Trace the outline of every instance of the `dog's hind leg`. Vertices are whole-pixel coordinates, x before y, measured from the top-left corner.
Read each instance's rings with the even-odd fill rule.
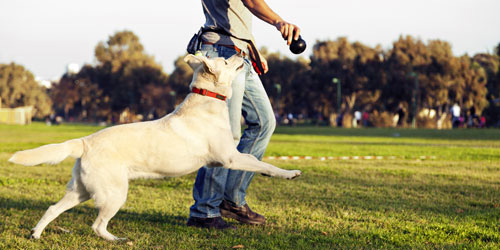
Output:
[[[224,164],[225,168],[248,171],[257,172],[272,176],[280,177],[288,179],[292,179],[301,175],[301,171],[297,170],[286,170],[279,168],[267,163],[260,161],[252,155],[248,154],[244,154],[238,152],[233,154],[230,158],[229,163]]]
[[[118,195],[113,198],[108,200],[103,204],[99,208],[99,214],[96,220],[92,226],[93,230],[100,236],[107,240],[112,240],[110,241],[119,240],[124,240],[127,238],[120,238],[115,236],[107,231],[107,226],[109,221],[118,211],[124,203],[126,199],[126,192],[125,195],[116,194]]]
[[[57,203],[51,206],[50,206],[36,226],[32,229],[32,233],[31,238],[38,239],[46,226],[63,212],[89,199],[90,197],[88,192],[87,192],[80,179],[79,173],[80,169],[80,159],[78,159],[75,164],[73,171],[73,176],[71,180],[67,186],[67,191],[63,198]]]
[[[128,181],[125,177],[125,180],[121,180],[113,184],[119,184],[116,186],[106,185],[101,183],[102,187],[106,187],[106,190],[101,190],[93,196],[99,209],[99,214],[92,226],[93,230],[100,236],[107,240],[113,241],[118,240],[124,240],[127,238],[120,238],[115,236],[107,231],[107,225],[110,220],[118,211],[122,207],[126,200],[128,188]]]

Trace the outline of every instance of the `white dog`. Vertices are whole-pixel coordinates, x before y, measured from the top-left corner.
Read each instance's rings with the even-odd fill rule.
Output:
[[[72,178],[67,187],[67,193],[57,204],[50,206],[42,218],[33,229],[31,237],[39,238],[45,227],[61,213],[91,198],[95,200],[96,207],[100,210],[98,216],[92,227],[98,235],[108,240],[120,239],[106,230],[109,221],[126,201],[129,179],[140,178],[159,178],[167,176],[180,176],[194,172],[204,165],[240,170],[259,172],[268,175],[291,179],[302,174],[299,170],[284,170],[260,161],[251,155],[238,153],[231,132],[225,97],[231,98],[231,81],[244,68],[243,59],[237,55],[225,60],[221,58],[209,59],[203,56],[187,55],[185,59],[195,72],[190,86],[195,93],[190,93],[174,112],[158,120],[116,126],[104,129],[86,137],[71,140],[58,144],[51,144],[34,149],[16,152],[8,161],[25,165],[35,165],[43,163],[57,164],[69,156],[77,159],[72,172]]]

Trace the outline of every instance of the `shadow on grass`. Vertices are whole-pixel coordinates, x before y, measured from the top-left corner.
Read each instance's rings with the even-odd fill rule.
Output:
[[[329,228],[327,233],[317,226],[307,225],[303,226],[292,223],[280,226],[271,223],[263,227],[239,225],[237,230],[231,230],[220,233],[203,229],[189,228],[185,226],[186,217],[166,214],[161,212],[133,212],[121,209],[111,222],[121,221],[120,225],[111,226],[111,230],[132,238],[139,247],[143,244],[152,244],[181,249],[188,246],[200,249],[228,249],[232,246],[242,244],[250,249],[254,248],[259,249],[265,248],[272,249],[329,249],[362,248],[403,248],[408,249],[416,247],[471,246],[484,245],[498,242],[499,235],[477,229],[468,230],[450,225],[419,225],[413,228],[398,224],[392,225],[386,230],[374,230],[358,226],[369,222],[372,218],[345,218],[345,223],[333,226],[322,226]],[[53,202],[44,200],[14,199],[0,197],[0,216],[7,210],[9,214],[17,210],[38,210],[43,213]],[[84,204],[66,212],[71,217],[70,224],[88,220],[88,217],[97,217],[97,210]],[[104,244],[112,244],[99,239],[91,232],[82,230],[78,236],[82,240],[97,239],[96,241],[89,241],[89,248]],[[347,206],[354,207],[358,206],[364,209],[384,209],[377,206],[371,208],[358,204],[359,200],[346,198],[341,200],[335,199],[330,199],[326,202],[345,202]],[[52,228],[46,236],[49,243],[63,246],[59,237],[60,232]],[[376,201],[383,195],[364,202],[376,204],[387,202],[389,198]],[[416,235],[421,237],[422,232],[438,234],[425,236],[426,240],[415,240]],[[129,248],[126,245],[122,246],[118,243],[105,246],[116,248]],[[34,225],[27,225],[21,222],[21,227],[27,231]],[[401,199],[401,202],[411,205],[413,201]],[[141,235],[148,236],[147,242],[142,242]],[[326,199],[325,195],[318,195],[315,199]],[[442,209],[444,203],[437,206],[438,211]],[[458,234],[463,240],[455,241]],[[38,242],[35,246],[40,247],[44,242]],[[34,216],[30,216],[30,220],[39,220]],[[142,226],[134,229],[134,225]],[[9,215],[1,217],[8,219]],[[194,236],[197,240],[191,241]]]
[[[172,215],[168,215],[159,211],[149,212],[144,212],[140,213],[129,211],[125,209],[120,209],[118,213],[111,220],[133,221],[140,222],[148,222],[173,225],[186,225],[187,217]],[[0,197],[0,211],[11,210],[40,210],[45,212],[49,207],[57,202],[40,200],[20,199],[13,199]],[[95,208],[83,203],[63,213],[68,213],[73,215],[84,214],[97,217],[98,210]],[[37,220],[41,218],[34,218]]]
[[[249,225],[241,225],[234,221],[229,221],[230,224],[238,225],[236,230],[217,231],[190,227],[186,226],[186,217],[166,214],[161,212],[135,212],[120,210],[111,221],[110,230],[133,241],[137,241],[138,246],[142,240],[141,235],[148,237],[146,244],[160,244],[162,249],[212,249],[229,249],[235,245],[243,244],[247,247],[261,249],[265,246],[272,246],[279,249],[330,249],[334,244],[334,239],[329,235],[323,235],[321,230],[311,228],[290,230],[272,224],[260,227]],[[25,217],[25,221],[8,230],[16,230],[18,236],[28,239],[30,230],[41,217],[43,213],[54,202],[43,200],[15,199],[0,197],[0,216],[8,220],[11,213],[23,210],[38,210],[37,214],[32,212],[30,217]],[[91,227],[87,217],[97,217],[97,210],[87,205],[83,204],[63,213],[67,216],[62,222],[52,224],[64,226],[64,224],[84,223]],[[120,242],[114,244],[100,239],[87,229],[82,230],[76,226],[65,229],[80,233],[77,237],[84,240],[89,237],[94,240],[87,242],[91,248],[104,244],[112,244],[107,247],[120,248],[128,248],[128,246],[122,246]],[[58,238],[63,234],[60,227],[48,226],[42,238],[48,241],[34,241],[35,247],[40,247],[45,244],[52,244],[64,246],[64,240]],[[18,248],[27,241],[9,243]],[[190,238],[182,243],[173,244],[176,240]],[[357,242],[354,238],[351,245]],[[69,236],[63,236],[67,241]],[[197,239],[192,241],[193,236]],[[138,224],[141,228],[136,227]]]

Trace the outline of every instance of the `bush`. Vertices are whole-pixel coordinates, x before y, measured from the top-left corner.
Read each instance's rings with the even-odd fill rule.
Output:
[[[416,124],[417,128],[421,128],[436,129],[437,127],[437,122],[435,118],[431,118],[427,116],[418,116],[416,120]]]
[[[368,121],[375,127],[382,127],[386,128],[394,126],[394,122],[393,117],[394,119],[394,114],[384,111],[380,113],[376,110],[374,110],[370,115]]]

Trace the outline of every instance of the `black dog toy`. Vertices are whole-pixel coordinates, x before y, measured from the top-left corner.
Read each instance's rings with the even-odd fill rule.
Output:
[[[292,41],[289,47],[290,51],[295,54],[299,54],[303,52],[306,48],[306,44],[305,39],[304,41],[300,35],[299,34],[299,38],[296,40],[292,40]]]

